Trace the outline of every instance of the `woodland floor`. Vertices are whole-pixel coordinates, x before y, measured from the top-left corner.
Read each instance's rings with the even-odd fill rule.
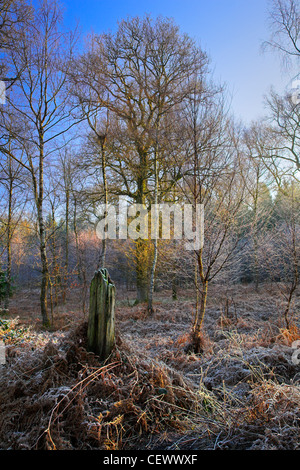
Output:
[[[133,306],[134,292],[117,292],[116,320],[117,324],[117,344],[109,360],[103,363],[85,349],[87,315],[82,313],[80,292],[72,291],[72,300],[54,310],[54,329],[46,332],[41,329],[38,304],[38,291],[28,290],[20,293],[12,299],[9,314],[0,316],[0,338],[5,341],[7,348],[7,364],[0,368],[0,449],[100,449],[235,450],[295,450],[300,448],[300,365],[293,364],[293,343],[300,339],[300,293],[296,296],[291,312],[289,330],[283,322],[284,301],[276,286],[261,285],[258,291],[249,286],[212,286],[204,326],[204,351],[200,356],[188,352],[188,335],[193,319],[194,303],[192,291],[182,290],[175,302],[169,293],[157,293],[153,318],[148,318],[143,305]]]

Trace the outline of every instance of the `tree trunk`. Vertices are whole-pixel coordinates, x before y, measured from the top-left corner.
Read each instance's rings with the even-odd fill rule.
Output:
[[[81,284],[82,282],[82,295],[81,293],[82,301],[82,305],[84,316],[86,313],[87,287],[87,280],[86,267],[83,258],[83,254],[80,245],[77,223],[77,201],[75,196],[74,201],[74,209],[73,222],[73,226],[77,256],[78,275],[78,279]]]
[[[136,241],[136,271],[137,303],[142,303],[147,302],[148,298],[149,266],[149,245],[147,240],[141,238]],[[137,203],[146,206],[147,178],[147,174],[149,170],[148,166],[147,157],[147,150],[140,151],[140,172],[139,177],[137,183],[138,190],[137,191]]]
[[[41,242],[40,249],[42,268],[41,293],[40,291],[41,314],[43,326],[48,328],[50,325],[50,321],[48,313],[47,298],[49,280],[48,259],[47,261],[46,248],[44,238],[44,230],[40,228],[40,235],[42,238]]]
[[[92,280],[90,288],[90,302],[89,309],[88,332],[88,350],[98,355],[101,360],[107,359],[113,348],[115,341],[115,316],[114,312],[115,308],[115,287],[110,278],[107,270],[104,268],[96,272]]]
[[[177,292],[177,278],[175,274],[172,279],[172,300],[175,301],[178,299]]]

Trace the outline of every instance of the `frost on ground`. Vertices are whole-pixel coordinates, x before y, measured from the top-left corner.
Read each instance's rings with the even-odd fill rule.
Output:
[[[246,288],[212,294],[207,312],[204,335],[204,354],[196,355],[188,351],[188,336],[193,314],[193,301],[185,296],[175,302],[163,297],[157,300],[154,316],[148,319],[142,306],[131,307],[120,301],[117,310],[117,343],[111,357],[104,364],[85,349],[86,321],[73,312],[71,326],[51,332],[45,332],[22,325],[22,319],[0,320],[0,338],[7,343],[7,364],[0,369],[0,449],[237,449],[264,450],[299,449],[300,397],[300,366],[292,359],[294,352],[293,343],[300,339],[296,303],[294,307],[290,330],[285,327],[280,316],[280,307],[275,293],[255,293]],[[232,301],[224,314],[224,302],[230,293]]]

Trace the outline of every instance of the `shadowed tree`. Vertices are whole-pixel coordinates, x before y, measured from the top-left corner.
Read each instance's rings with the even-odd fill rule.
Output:
[[[271,35],[269,40],[263,43],[263,48],[270,48],[280,53],[285,62],[290,63],[294,58],[299,59],[300,55],[300,11],[299,2],[296,0],[272,0],[269,16]]]

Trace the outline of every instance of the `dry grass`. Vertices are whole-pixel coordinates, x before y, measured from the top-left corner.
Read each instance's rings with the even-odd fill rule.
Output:
[[[0,449],[137,449],[141,448],[188,449],[299,449],[300,396],[299,392],[300,366],[292,363],[293,343],[300,338],[296,304],[290,329],[284,328],[276,293],[270,288],[255,292],[248,286],[223,289],[219,287],[211,292],[203,337],[204,352],[200,355],[188,353],[189,332],[193,316],[193,305],[191,293],[187,292],[174,302],[163,296],[157,298],[154,316],[148,319],[143,306],[132,306],[125,295],[119,297],[117,311],[117,344],[109,360],[104,364],[85,350],[86,324],[84,318],[74,299],[57,314],[57,326],[52,333],[41,332],[38,322],[35,329],[19,329],[23,334],[12,333],[8,350],[8,363],[2,371],[0,378]],[[30,323],[30,312],[23,307],[19,313],[21,322],[23,311],[25,325]]]

